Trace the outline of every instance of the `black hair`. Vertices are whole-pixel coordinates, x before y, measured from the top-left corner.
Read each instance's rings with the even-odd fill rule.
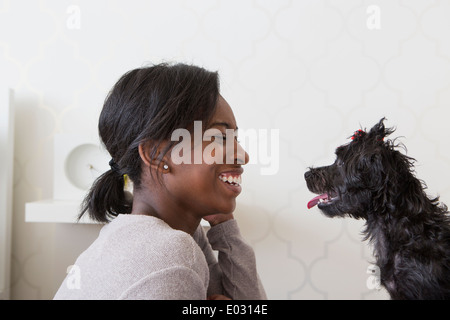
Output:
[[[180,128],[191,129],[195,120],[202,121],[205,128],[214,113],[219,95],[219,79],[218,74],[193,65],[164,63],[156,65],[135,69],[124,74],[113,87],[106,98],[99,119],[99,134],[102,142],[112,157],[110,164],[112,168],[100,176],[93,184],[83,202],[79,219],[87,212],[92,220],[100,222],[108,222],[114,217],[120,214],[130,213],[132,209],[132,200],[124,191],[124,174],[132,180],[134,190],[141,188],[141,160],[138,149],[141,143],[151,146],[151,159],[156,159],[157,149],[163,141],[169,144],[164,150],[163,155],[178,142],[170,140],[173,131]]]

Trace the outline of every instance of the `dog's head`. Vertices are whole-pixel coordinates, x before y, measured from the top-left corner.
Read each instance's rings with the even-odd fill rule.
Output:
[[[395,211],[400,205],[413,206],[418,204],[419,198],[423,196],[422,185],[420,181],[415,178],[412,172],[414,160],[398,151],[394,141],[385,139],[395,130],[384,127],[384,118],[367,132],[360,129],[351,137],[352,141],[336,149],[336,160],[332,165],[310,169],[305,174],[305,179],[309,190],[319,195],[312,199],[308,204],[308,209],[317,205],[325,215],[332,217],[349,215],[354,218],[368,218],[368,214],[373,213],[381,214]],[[402,199],[398,194],[409,194],[413,203],[401,203],[406,197]]]

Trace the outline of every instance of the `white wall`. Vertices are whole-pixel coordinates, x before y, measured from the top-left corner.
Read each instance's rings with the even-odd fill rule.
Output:
[[[450,204],[450,156],[448,123],[450,118],[450,1],[352,0],[253,0],[126,1],[48,0],[0,0],[0,87],[13,87],[16,97],[13,244],[11,291],[13,299],[51,299],[65,273],[65,269],[98,233],[98,226],[79,226],[24,223],[24,203],[52,197],[52,144],[55,133],[95,133],[98,115],[107,92],[123,72],[150,62],[171,61],[191,62],[220,72],[223,95],[233,108],[240,128],[280,129],[279,171],[274,175],[262,176],[258,165],[247,166],[236,214],[244,234],[256,251],[261,278],[271,299],[385,299],[387,294],[366,288],[367,268],[372,257],[370,248],[361,242],[360,221],[327,219],[315,209],[307,211],[306,203],[312,196],[305,186],[303,174],[308,166],[332,162],[334,149],[357,129],[371,126],[383,116],[388,118],[387,124],[399,128],[395,135],[402,136],[410,155],[418,159],[417,175],[428,183],[430,195],[440,194],[443,201]]]

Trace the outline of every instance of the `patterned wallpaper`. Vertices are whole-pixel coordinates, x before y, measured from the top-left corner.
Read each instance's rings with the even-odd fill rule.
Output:
[[[388,117],[387,125],[397,127],[396,134],[407,147],[409,155],[417,159],[417,175],[428,183],[428,194],[440,195],[443,202],[450,203],[450,132],[448,126],[450,112],[450,0],[444,0],[184,0],[124,0],[0,0],[0,86],[14,88],[16,98],[13,244],[11,289],[13,299],[51,299],[64,276],[66,269],[97,235],[100,226],[24,222],[25,203],[53,197],[53,138],[56,133],[95,134],[98,115],[107,92],[119,77],[131,68],[162,61],[179,61],[197,64],[220,72],[223,95],[233,108],[240,128],[271,131],[278,130],[280,136],[267,152],[278,162],[276,173],[261,175],[262,162],[260,151],[252,151],[249,156],[260,160],[247,165],[236,215],[244,235],[255,248],[261,278],[270,299],[387,299],[386,291],[369,288],[367,269],[373,259],[369,245],[361,241],[362,221],[326,218],[316,209],[307,210],[306,203],[312,197],[302,178],[308,166],[327,164],[334,160],[334,149],[345,142],[355,129],[373,126],[382,116]]]

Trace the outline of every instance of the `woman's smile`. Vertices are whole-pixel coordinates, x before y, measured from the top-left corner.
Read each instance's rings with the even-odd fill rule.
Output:
[[[223,172],[218,176],[219,181],[220,180],[224,187],[233,192],[234,195],[236,196],[240,194],[242,190],[241,184],[242,182],[242,178],[241,176],[243,172],[243,169],[244,168],[240,167],[229,171]]]

